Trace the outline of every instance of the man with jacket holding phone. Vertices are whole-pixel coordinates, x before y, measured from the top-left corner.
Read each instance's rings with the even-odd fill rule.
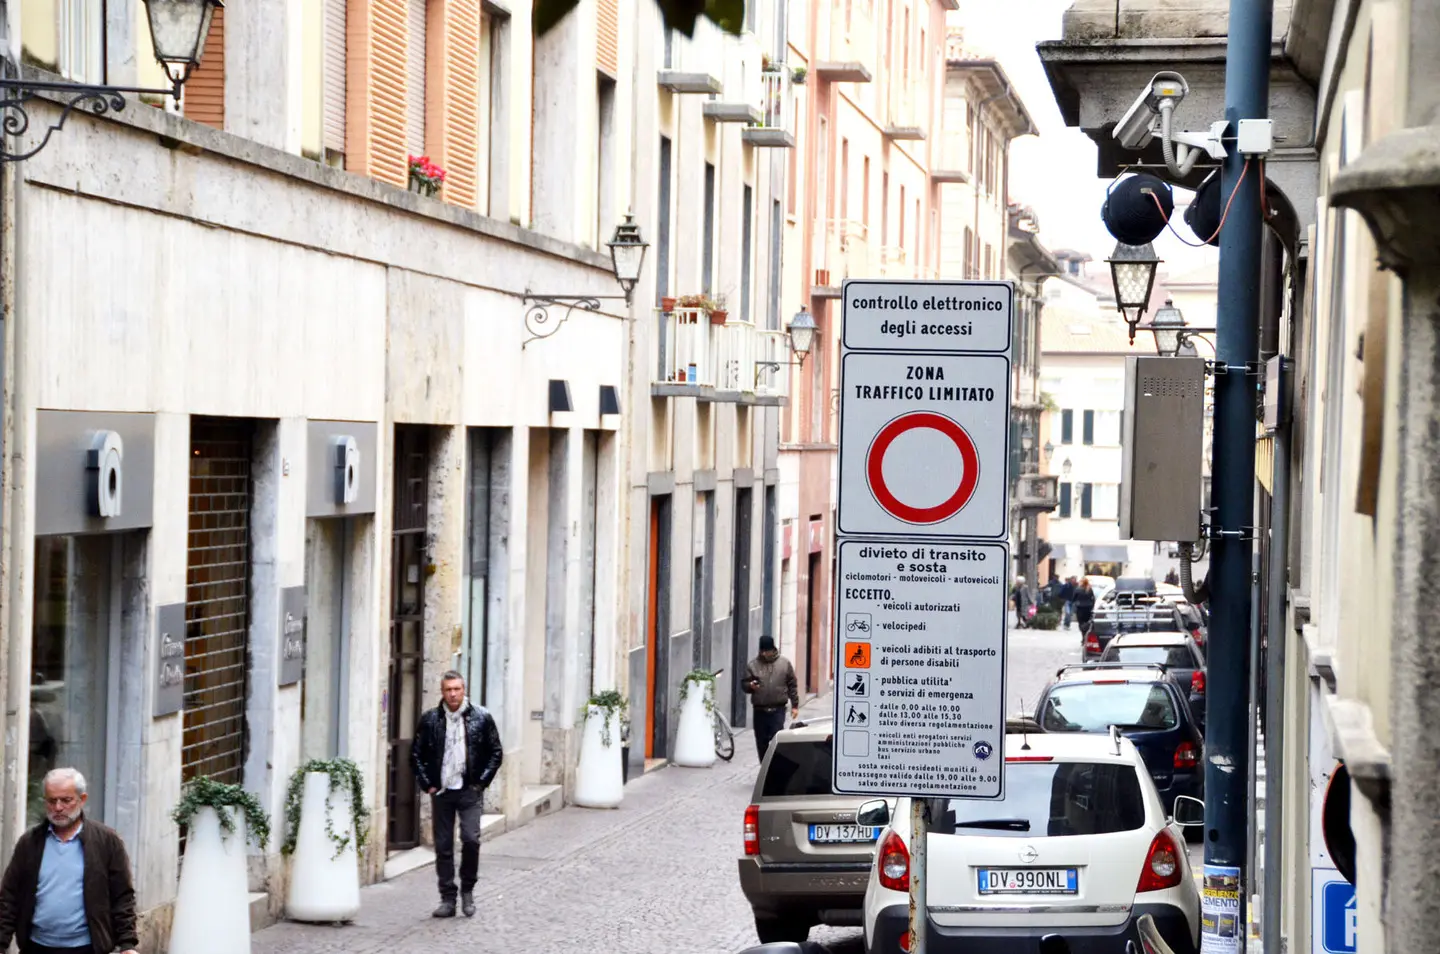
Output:
[[[787,703],[792,719],[797,717],[799,712],[798,687],[794,668],[790,661],[780,655],[771,636],[761,636],[759,643],[759,655],[748,664],[742,688],[751,698],[754,731],[759,759],[763,761],[772,739],[784,726]]]

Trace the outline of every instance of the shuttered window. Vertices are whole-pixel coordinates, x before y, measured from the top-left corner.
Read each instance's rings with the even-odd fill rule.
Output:
[[[406,159],[408,0],[348,0],[346,15],[346,168],[404,188],[408,178]]]
[[[323,123],[323,145],[326,150],[342,153],[346,150],[346,56],[347,0],[324,0],[323,96],[324,100]]]
[[[479,145],[482,134],[479,97],[481,90],[482,13],[479,0],[434,0],[442,3],[444,30],[437,63],[431,65],[431,90],[438,93],[441,101],[430,104],[429,139],[434,150],[430,156],[448,173],[440,196],[446,201],[469,208],[476,208],[479,182]]]
[[[613,78],[618,77],[618,0],[597,0],[597,69]]]
[[[183,90],[183,113],[188,118],[220,129],[224,129],[224,8],[216,6],[214,11],[209,32],[205,44],[200,67],[194,71],[185,84]]]
[[[405,138],[406,148],[409,154],[418,156],[426,153],[426,88],[427,0],[407,0],[406,109]]]

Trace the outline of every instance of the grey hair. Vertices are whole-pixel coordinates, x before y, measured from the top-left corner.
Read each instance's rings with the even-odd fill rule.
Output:
[[[42,792],[47,791],[52,782],[68,782],[72,783],[77,796],[84,796],[87,791],[87,785],[85,777],[76,769],[72,767],[60,767],[49,771],[44,777],[42,783]]]
[[[440,678],[441,685],[446,681],[457,680],[465,683],[465,678],[461,673],[453,669],[443,672]]]

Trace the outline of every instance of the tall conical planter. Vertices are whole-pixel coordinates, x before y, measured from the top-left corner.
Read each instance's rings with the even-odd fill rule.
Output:
[[[588,705],[577,771],[574,801],[578,806],[593,808],[616,808],[622,803],[624,784],[624,768],[621,756],[620,719],[617,709]]]
[[[305,773],[299,824],[291,865],[286,907],[287,916],[293,920],[316,922],[340,922],[353,920],[360,911],[360,883],[351,790],[345,784],[332,787],[330,774],[314,771]],[[330,828],[346,841],[342,848],[327,834],[327,816]]]
[[[714,748],[714,734],[709,707],[714,685],[713,680],[698,680],[693,678],[685,680],[673,761],[677,766],[694,767],[711,767],[716,760]]]
[[[189,823],[170,937],[169,954],[250,954],[251,933],[246,852],[247,834],[244,814],[233,807],[224,809],[234,821],[234,830],[228,834],[223,831],[217,809],[207,806],[199,809]]]

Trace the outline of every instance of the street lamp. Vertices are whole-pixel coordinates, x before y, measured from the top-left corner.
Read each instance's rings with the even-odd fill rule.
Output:
[[[1117,307],[1129,328],[1130,340],[1133,344],[1136,328],[1149,302],[1157,269],[1160,262],[1151,243],[1140,245],[1129,245],[1118,242],[1108,261],[1111,269]]]
[[[639,279],[648,244],[642,238],[639,226],[634,222],[633,215],[627,213],[623,222],[617,226],[613,236],[607,244],[611,252],[613,276],[623,291],[623,295],[537,295],[528,290],[522,294],[522,302],[525,306],[524,323],[529,335],[522,342],[522,351],[531,341],[552,336],[576,309],[593,312],[598,311],[605,300],[623,300],[628,308],[631,303],[634,289]],[[556,321],[551,321],[550,306],[566,306],[566,312]]]
[[[1201,337],[1200,332],[1213,332],[1215,328],[1195,328],[1189,327],[1180,309],[1174,307],[1173,300],[1167,298],[1165,305],[1156,311],[1149,324],[1142,327],[1154,334],[1156,351],[1159,356],[1178,356],[1193,337]],[[1190,353],[1195,353],[1192,344]]]
[[[817,329],[816,324],[811,314],[802,308],[793,318],[787,328],[790,338],[791,348],[801,366],[811,349]]]
[[[5,132],[18,135],[29,129],[30,119],[26,106],[46,94],[58,94],[61,110],[59,117],[46,128],[38,143],[28,150],[14,152],[0,141],[0,162],[17,162],[33,157],[45,147],[53,133],[62,128],[72,112],[81,109],[96,116],[122,111],[127,103],[123,93],[146,94],[172,97],[179,103],[182,86],[200,63],[214,10],[222,6],[221,0],[144,0],[153,48],[172,85],[169,89],[96,85],[71,82],[22,79],[0,79],[0,114]]]
[[[642,239],[639,226],[634,222],[633,214],[627,213],[623,222],[617,226],[613,237],[607,244],[611,252],[613,271],[617,281],[623,289],[627,306],[631,303],[633,291],[639,279],[648,245]]]
[[[1070,476],[1072,469],[1072,461],[1067,457],[1062,463],[1061,468],[1063,476],[1068,477]]]
[[[1044,456],[1047,464],[1051,459],[1056,446],[1048,440],[1043,447]]]

